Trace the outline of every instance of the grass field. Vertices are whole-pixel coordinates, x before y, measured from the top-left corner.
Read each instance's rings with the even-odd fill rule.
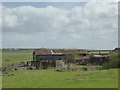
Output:
[[[33,50],[3,50],[2,53],[2,62],[5,63],[17,63],[21,62],[30,61],[32,60],[32,54]]]
[[[111,52],[107,51],[101,51],[100,53],[97,51],[91,51],[93,52],[89,52],[89,54],[101,54],[99,53],[104,54],[109,54]]]
[[[78,72],[56,72],[55,69],[50,69],[48,70],[18,70],[10,72],[11,73],[15,75],[13,76],[3,76],[2,83],[2,87],[5,88],[117,88],[118,86],[118,73],[117,69],[100,70],[96,71]],[[17,63],[27,61],[31,61],[32,59],[32,54],[33,50],[3,50],[2,54],[2,62],[5,63]],[[79,67],[87,67],[85,66],[76,66]],[[80,80],[83,79],[85,80]],[[74,80],[71,80],[72,79]]]
[[[24,70],[14,71],[10,73],[14,73],[14,76],[4,76],[3,79],[3,88],[117,88],[118,86],[118,76],[117,69],[105,70],[95,71],[79,72],[57,72],[53,69],[49,69],[51,70],[32,70],[22,71]],[[67,80],[70,79],[81,79],[84,78],[84,80]]]

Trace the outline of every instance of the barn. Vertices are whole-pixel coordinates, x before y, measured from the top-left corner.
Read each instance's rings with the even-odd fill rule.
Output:
[[[87,55],[85,56],[80,56],[76,57],[76,59],[75,60],[77,65],[85,65],[89,63],[89,59],[91,58]]]
[[[80,56],[85,57],[87,55],[87,51],[85,50],[67,50],[63,49],[59,50],[47,49],[37,49],[39,50],[34,50],[33,53],[33,58],[32,65],[36,67],[38,69],[45,69],[55,67],[65,67],[67,64],[66,59],[66,55],[73,51],[75,51],[79,57]]]
[[[102,54],[104,55],[98,54],[96,55],[93,56],[95,57],[90,58],[88,62],[89,64],[94,65],[101,65],[107,62],[108,62],[108,56],[110,55],[106,54]]]
[[[86,51],[88,50],[75,49],[77,50],[67,49],[68,50],[64,49],[58,49],[60,50],[52,49],[35,49],[33,52],[33,61],[31,61],[27,62],[27,65],[31,67],[31,66],[35,68],[36,69],[46,69],[51,68],[62,67],[66,67],[72,62],[69,62],[68,57],[66,61],[66,56],[68,56],[71,52],[75,52],[77,55],[74,60],[74,62],[75,60],[74,65],[101,65],[109,60],[108,59],[109,54],[99,54],[95,55],[92,57],[90,57],[88,52]]]

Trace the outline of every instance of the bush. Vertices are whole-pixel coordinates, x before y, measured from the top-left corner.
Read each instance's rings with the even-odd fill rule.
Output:
[[[105,69],[116,68],[120,68],[120,59],[119,61],[120,57],[120,51],[115,52],[111,53],[111,55],[109,57],[109,62],[107,62],[104,64],[103,65],[104,70]]]
[[[55,71],[62,72],[76,72],[87,71],[91,71],[100,70],[102,68],[94,66],[90,66],[88,67],[71,67],[63,68],[59,68]]]
[[[3,64],[2,67],[2,73],[5,74],[6,74],[11,71],[15,68],[12,64]]]

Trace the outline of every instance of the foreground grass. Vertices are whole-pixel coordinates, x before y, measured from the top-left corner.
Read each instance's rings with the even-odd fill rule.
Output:
[[[14,76],[4,76],[3,79],[3,88],[117,88],[118,86],[118,73],[117,69],[103,70],[95,71],[79,72],[56,72],[55,69],[51,69],[47,70],[30,70],[22,71],[24,70],[14,71],[10,73],[14,73]],[[85,80],[66,80],[68,79],[72,79],[74,78],[85,78]]]

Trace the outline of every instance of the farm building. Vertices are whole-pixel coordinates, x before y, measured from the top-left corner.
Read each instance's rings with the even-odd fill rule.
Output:
[[[66,55],[70,53],[71,52],[75,51],[75,53],[79,56],[85,57],[87,55],[87,51],[85,50],[52,50],[45,49],[41,50],[34,50],[33,55],[33,64],[32,65],[36,66],[37,69],[46,69],[50,67],[65,67],[66,63]]]
[[[88,62],[90,58],[87,54],[86,56],[79,56],[75,58],[76,64],[79,65],[84,65],[88,64]]]
[[[88,55],[86,56],[81,56],[76,58],[76,64],[79,65],[101,65],[106,62],[108,61],[108,57],[107,59],[108,55],[94,55],[93,57],[89,57]]]
[[[37,69],[46,69],[54,67],[66,67],[68,64],[70,60],[67,60],[69,59],[65,57],[68,55],[70,55],[71,52],[73,52],[77,55],[74,60],[75,63],[73,64],[78,65],[85,65],[89,64],[94,65],[101,65],[105,62],[107,61],[107,56],[109,56],[105,54],[104,56],[104,54],[98,55],[94,55],[94,57],[92,58],[90,57],[86,50],[62,50],[64,49],[60,50],[56,50],[44,49],[37,49],[39,50],[34,50],[33,53],[33,61],[31,61],[31,66],[33,66]]]
[[[94,57],[90,58],[89,59],[88,63],[92,65],[101,65],[106,62],[108,62],[108,54],[104,54],[102,55],[94,55]]]

